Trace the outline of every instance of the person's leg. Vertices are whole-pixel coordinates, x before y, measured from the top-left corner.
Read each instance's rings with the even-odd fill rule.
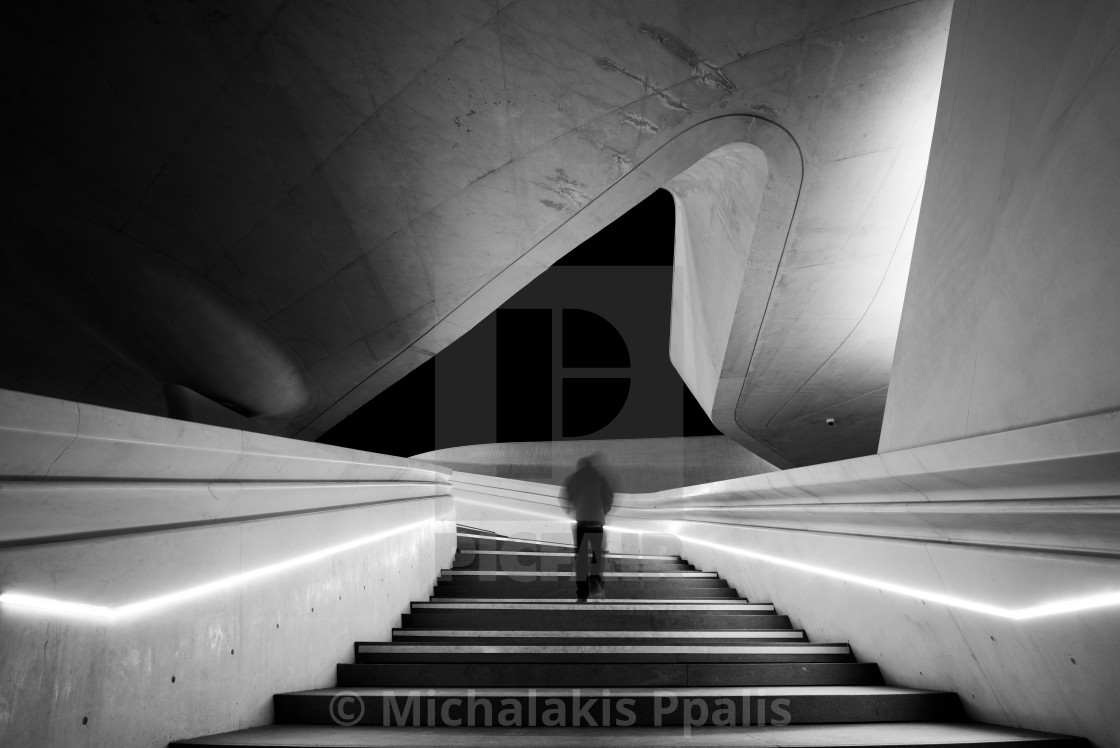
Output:
[[[576,600],[583,601],[587,599],[589,590],[588,569],[588,554],[590,542],[590,536],[587,523],[577,522],[574,529],[576,550],[574,567],[576,582]]]
[[[593,590],[598,597],[605,597],[605,588],[604,575],[606,563],[603,550],[604,540],[604,530],[602,524],[589,529],[586,536],[589,542],[589,549],[591,553],[591,560],[592,564],[588,581],[589,590]]]

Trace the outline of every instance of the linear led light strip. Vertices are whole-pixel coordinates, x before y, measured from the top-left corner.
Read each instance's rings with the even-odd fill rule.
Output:
[[[672,533],[682,540],[716,550],[769,563],[931,602],[1013,620],[1024,620],[1120,605],[1120,591],[1103,593],[1061,600],[1020,608],[1009,608],[975,601],[947,594],[914,588],[891,582],[862,576],[757,552],[716,543],[677,533]]]
[[[0,604],[38,609],[49,612],[112,620],[133,616],[210,593],[238,586],[252,580],[273,575],[277,573],[346,551],[373,543],[431,524],[436,520],[429,519],[366,536],[245,572],[149,599],[114,608],[62,601],[40,597],[7,592],[0,594]]]

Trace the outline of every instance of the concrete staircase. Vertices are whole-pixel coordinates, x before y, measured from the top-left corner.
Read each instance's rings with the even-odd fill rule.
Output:
[[[770,604],[744,601],[716,574],[697,570],[679,557],[612,554],[607,561],[607,601],[575,602],[572,546],[512,539],[461,526],[455,566],[441,575],[430,601],[413,603],[390,642],[356,642],[354,663],[338,664],[338,687],[275,695],[275,725],[172,743],[181,746],[578,745],[919,746],[1088,746],[1080,739],[966,722],[957,694],[886,686],[875,663],[858,663],[847,643],[812,643]]]

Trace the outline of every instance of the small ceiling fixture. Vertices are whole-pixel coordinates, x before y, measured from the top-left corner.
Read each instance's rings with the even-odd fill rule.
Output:
[[[835,424],[835,419],[833,418],[827,418],[825,422],[827,426],[834,426]]]

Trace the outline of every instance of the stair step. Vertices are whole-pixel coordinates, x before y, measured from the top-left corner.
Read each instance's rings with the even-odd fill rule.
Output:
[[[621,610],[694,610],[765,609],[773,612],[774,606],[770,603],[750,603],[741,597],[709,603],[699,602],[692,599],[651,599],[644,601],[590,600],[584,603],[577,603],[574,598],[566,600],[562,598],[438,598],[432,598],[426,602],[413,602],[412,607],[429,606],[433,609],[455,608],[460,606],[475,609],[489,608],[544,609],[552,610],[563,609],[573,609],[584,610],[596,609]]]
[[[430,687],[578,687],[591,683],[604,687],[762,686],[797,685],[882,685],[882,677],[875,663],[834,662],[780,663],[629,663],[622,667],[614,663],[456,663],[405,663],[357,664],[340,664],[337,669],[338,687],[366,686],[423,688]]]
[[[467,570],[487,571],[491,572],[516,571],[573,572],[575,564],[573,558],[543,557],[523,557],[511,555],[501,556],[476,556],[468,558],[457,558],[453,560],[452,571]],[[649,572],[700,571],[688,563],[672,561],[657,561],[608,557],[604,559],[602,568],[610,572],[622,572],[645,571]]]
[[[508,643],[486,644],[440,643],[418,644],[375,642],[356,642],[355,647],[355,661],[359,663],[400,662],[613,662],[846,662],[855,661],[847,644],[827,643],[823,644],[800,641],[769,641],[745,643],[688,645],[659,643],[628,644],[624,643],[590,644],[512,644]]]
[[[536,579],[547,581],[554,579],[563,580],[575,579],[576,571],[509,570],[500,569],[482,570],[469,570],[455,569],[441,573],[440,579],[471,578],[488,578],[525,580]],[[635,580],[658,579],[676,580],[681,579],[718,579],[718,574],[713,572],[678,570],[666,571],[603,571],[602,576],[609,579]]]
[[[435,597],[464,598],[488,598],[496,596],[511,597],[572,599],[574,583],[570,582],[563,584],[544,582],[485,582],[472,584],[457,581],[453,583],[440,583],[433,589]],[[607,590],[610,600],[618,601],[641,600],[658,600],[670,593],[674,598],[719,599],[737,599],[737,592],[731,587],[697,586],[676,586],[669,591],[658,585],[643,585],[639,583],[615,581]]]
[[[612,629],[677,631],[701,628],[714,630],[757,629],[790,629],[792,624],[787,616],[750,611],[715,611],[711,612],[681,611],[654,611],[597,609],[599,606],[579,606],[590,608],[586,610],[516,610],[504,611],[498,616],[487,610],[421,611],[402,615],[402,626],[411,629],[438,629],[489,630],[499,625],[518,630],[550,630],[560,628],[570,631],[584,630],[607,631]]]
[[[650,748],[687,744],[699,746],[742,746],[758,744],[774,748],[822,748],[828,746],[849,746],[853,748],[957,748],[982,745],[986,748],[1088,748],[1089,743],[1080,739],[981,724],[913,722],[909,723],[715,727],[692,727],[686,739],[680,727],[563,727],[514,729],[499,727],[413,727],[407,728],[359,726],[344,728],[333,726],[271,725],[170,743],[172,748],[194,746],[259,748],[263,746],[290,748],[365,748],[428,746],[437,745],[449,748],[484,745],[507,748],[604,745]]]
[[[574,559],[575,551],[562,551],[558,550],[544,551],[510,551],[486,549],[472,549],[468,550],[460,550],[456,557],[472,557],[499,556],[520,557],[527,560],[535,558],[545,558]],[[669,563],[688,563],[679,556],[665,555],[627,554],[608,552],[606,555],[607,559],[638,560]]]
[[[568,574],[563,576],[543,575],[536,572],[528,572],[524,574],[503,572],[445,573],[440,574],[438,583],[445,586],[453,584],[468,586],[475,585],[483,585],[499,589],[503,587],[520,587],[534,585],[559,588],[571,591],[574,587],[574,575]],[[613,587],[659,590],[666,594],[681,588],[727,588],[729,583],[715,575],[706,574],[702,576],[659,575],[654,577],[614,577]],[[607,579],[613,578],[608,574]]]
[[[524,645],[535,644],[560,645],[616,644],[635,645],[653,645],[666,644],[694,646],[806,641],[804,633],[796,630],[716,631],[697,632],[664,630],[627,632],[587,630],[576,632],[534,631],[511,631],[411,629],[394,632],[392,643],[443,643],[448,644],[459,643]]]
[[[740,621],[740,626],[718,626],[724,630],[731,628],[758,629],[786,629],[791,627],[788,616],[762,610],[729,608],[710,610],[643,610],[633,606],[614,608],[573,603],[562,609],[504,609],[499,617],[487,609],[458,608],[449,610],[434,608],[421,608],[412,613],[406,614],[413,623],[403,623],[402,628],[433,628],[428,625],[418,625],[418,621],[449,621],[448,625],[435,627],[462,628],[461,622],[476,621],[487,622],[490,629],[501,627],[507,630],[518,630],[522,621],[553,622],[555,628],[570,630],[582,628],[576,622],[609,621],[617,628],[627,630],[644,630],[664,628],[681,629],[683,625],[694,620],[693,629],[711,628],[710,621]],[[540,626],[535,623],[526,629],[540,630]]]
[[[786,641],[805,642],[805,633],[800,629],[756,629],[752,630],[734,629],[717,632],[710,630],[643,630],[616,630],[612,632],[597,632],[590,630],[583,632],[570,632],[566,630],[511,630],[502,629],[487,630],[429,629],[393,628],[393,641],[402,643],[419,642],[429,642],[433,639],[444,638],[454,642],[467,638],[474,642],[478,639],[492,638],[497,639],[572,639],[572,644],[586,644],[588,639],[669,639],[679,645],[683,639],[782,639]]]
[[[337,724],[332,715],[332,698],[337,706],[338,698],[357,698],[361,703],[359,724],[382,725],[452,725],[469,712],[477,723],[498,724],[498,715],[504,710],[515,726],[541,726],[549,713],[571,726],[607,726],[611,724],[684,725],[686,714],[692,714],[695,724],[711,724],[714,719],[726,719],[736,724],[766,724],[771,723],[812,724],[842,721],[874,722],[945,721],[961,719],[962,711],[957,694],[882,686],[776,686],[751,688],[731,687],[690,687],[667,690],[646,688],[472,688],[440,688],[409,690],[362,687],[322,689],[275,695],[274,702],[276,721],[281,724]],[[357,714],[359,705],[352,702],[343,714]]]

